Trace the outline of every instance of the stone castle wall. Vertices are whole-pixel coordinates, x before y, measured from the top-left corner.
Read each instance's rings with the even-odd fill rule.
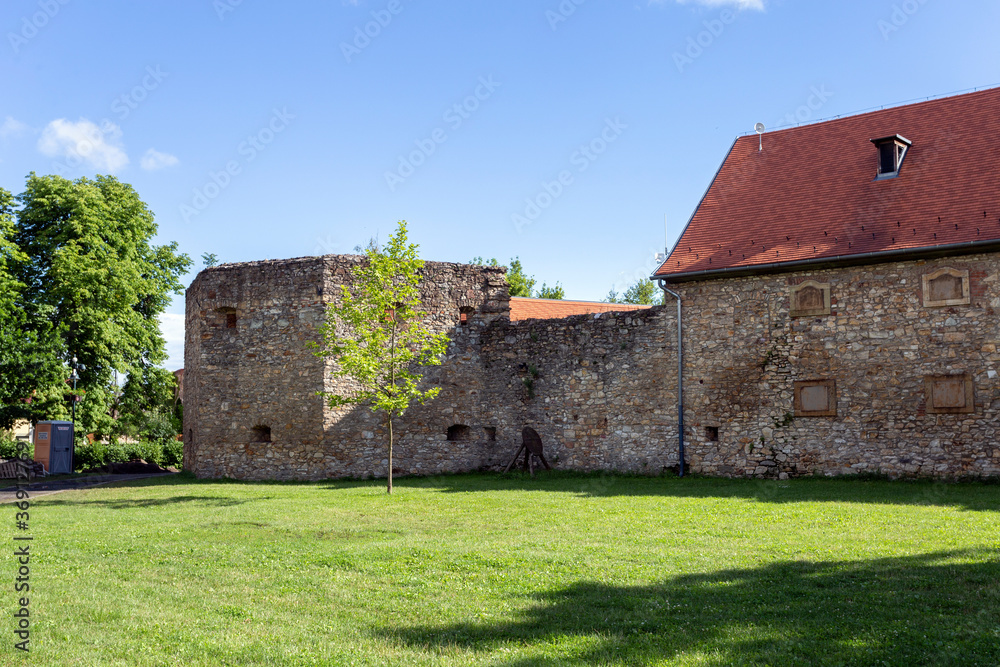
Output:
[[[994,254],[678,284],[672,288],[684,298],[686,460],[690,471],[709,475],[774,477],[867,472],[945,477],[1000,474],[996,421],[1000,407],[999,355],[1000,261]],[[399,421],[394,461],[396,474],[427,474],[501,468],[520,444],[520,428],[531,424],[542,436],[547,458],[560,469],[629,471],[655,474],[677,466],[676,310],[672,305],[640,311],[510,323],[505,278],[499,269],[427,262],[422,295],[434,329],[449,332],[452,342],[442,366],[428,369],[425,380],[443,388],[435,401],[413,408]],[[317,339],[324,305],[340,291],[358,257],[330,257],[222,266],[202,272],[188,291],[185,466],[200,476],[248,479],[320,479],[343,476],[385,476],[384,425],[365,407],[331,411],[315,393],[335,388],[326,361],[313,356],[304,342]],[[934,414],[927,406],[928,377],[967,375],[976,403],[972,413]],[[969,304],[925,308],[922,277],[944,267],[969,272]],[[794,407],[797,381],[834,382],[836,399],[833,415],[801,416]],[[811,280],[829,287],[829,314],[792,318],[791,289]],[[272,442],[256,442],[253,426],[270,426]],[[235,331],[225,321],[231,310],[238,316]]]
[[[338,296],[360,256],[329,256],[219,266],[203,271],[187,290],[185,441],[185,466],[200,476],[245,479],[322,479],[334,476],[384,474],[383,424],[366,408],[330,410],[318,392],[338,389],[328,360],[317,357],[308,344],[319,342],[327,304]],[[507,288],[502,269],[428,262],[423,272],[422,299],[432,330],[449,332],[453,339],[446,367],[430,369],[427,382],[441,382],[444,390],[433,405],[411,410],[398,428],[402,436],[396,465],[404,472],[442,472],[455,465],[468,470],[482,467],[491,442],[483,437],[466,439],[443,451],[440,445],[438,413],[460,413],[470,420],[479,413],[476,384],[482,382],[476,351],[478,331],[497,318],[509,318]],[[460,328],[459,315],[464,311],[470,323]]]
[[[327,278],[322,260],[290,260],[257,262],[209,268],[201,273],[187,290],[185,357],[185,430],[184,467],[204,477],[250,477],[253,470],[271,465],[272,453],[254,439],[254,426],[269,427],[275,442],[293,442],[304,451],[314,452],[324,438],[324,406],[317,394],[324,387],[324,365],[305,345],[317,339],[316,328],[323,320]],[[288,477],[307,473],[309,467],[303,460],[293,471],[285,467],[276,469],[272,477]]]

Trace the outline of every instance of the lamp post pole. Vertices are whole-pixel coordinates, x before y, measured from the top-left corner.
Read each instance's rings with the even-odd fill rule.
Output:
[[[77,357],[73,355],[71,362],[72,373],[70,377],[73,383],[72,410],[73,433],[75,439],[75,417],[77,398],[76,392],[77,382],[80,379],[77,371],[79,366]]]

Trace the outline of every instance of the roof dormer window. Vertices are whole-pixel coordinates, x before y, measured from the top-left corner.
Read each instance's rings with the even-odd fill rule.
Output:
[[[898,175],[907,152],[912,142],[897,134],[887,137],[871,140],[878,150],[878,170],[877,179],[892,178]]]

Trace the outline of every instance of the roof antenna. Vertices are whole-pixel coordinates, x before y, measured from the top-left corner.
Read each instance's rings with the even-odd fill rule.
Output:
[[[663,263],[666,259],[669,253],[669,241],[667,223],[668,219],[666,213],[664,217],[665,245],[664,253],[655,253],[655,261],[658,265]]]
[[[764,123],[757,123],[754,128],[756,133],[758,133],[760,140],[759,152],[762,151],[762,136],[766,129]]]
[[[664,221],[665,243],[665,252],[669,252],[669,231],[668,218],[667,214],[664,214]]]

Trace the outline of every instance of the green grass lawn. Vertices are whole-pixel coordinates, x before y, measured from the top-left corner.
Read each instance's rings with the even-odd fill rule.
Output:
[[[844,480],[763,481],[556,475],[535,477],[481,475],[398,480],[395,495],[386,497],[382,483],[260,484],[199,482],[185,475],[41,497],[31,507],[32,559],[31,579],[32,653],[26,657],[13,650],[12,615],[17,598],[10,584],[3,585],[4,625],[0,664],[92,665],[1000,665],[1000,486]],[[17,566],[8,545],[1,560],[9,583]],[[9,538],[13,536],[14,506],[3,505]]]

